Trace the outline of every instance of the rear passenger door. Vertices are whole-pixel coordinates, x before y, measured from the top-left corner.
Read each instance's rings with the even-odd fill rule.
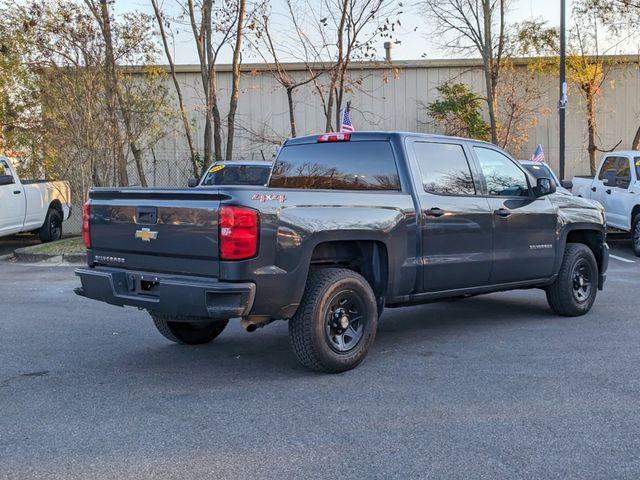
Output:
[[[484,183],[484,187],[493,217],[493,262],[490,284],[500,284],[546,278],[553,274],[556,250],[557,213],[555,207],[547,196],[537,198],[533,196],[528,176],[519,164],[500,151],[487,145],[473,145],[473,149]]]
[[[480,196],[475,174],[464,142],[440,140],[431,141],[409,140],[408,151],[413,154],[414,187],[420,203],[421,259],[424,292],[435,292],[486,285],[489,280],[492,258],[492,215],[487,199]]]

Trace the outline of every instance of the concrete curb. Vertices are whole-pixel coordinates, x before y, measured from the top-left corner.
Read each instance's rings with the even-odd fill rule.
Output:
[[[18,262],[34,263],[50,261],[54,259],[69,263],[77,263],[79,264],[86,263],[88,257],[83,253],[72,253],[54,254],[33,252],[29,247],[15,249],[13,257]]]

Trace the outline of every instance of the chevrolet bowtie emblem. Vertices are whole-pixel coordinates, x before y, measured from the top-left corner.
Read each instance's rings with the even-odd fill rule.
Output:
[[[153,239],[156,239],[158,235],[158,231],[152,231],[148,228],[143,228],[141,229],[136,231],[135,234],[135,238],[137,239],[141,239],[142,241],[149,242]]]

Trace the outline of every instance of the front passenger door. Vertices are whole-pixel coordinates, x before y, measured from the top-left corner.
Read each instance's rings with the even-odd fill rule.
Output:
[[[556,209],[547,196],[537,198],[533,196],[528,176],[519,165],[500,151],[491,147],[474,145],[473,149],[485,183],[487,198],[493,214],[493,262],[490,284],[502,284],[550,277],[553,273],[555,263],[557,218]]]
[[[25,213],[25,202],[24,195],[20,186],[16,184],[6,159],[0,158],[0,176],[5,184],[0,185],[0,236],[10,235],[14,233],[18,233],[22,230]]]

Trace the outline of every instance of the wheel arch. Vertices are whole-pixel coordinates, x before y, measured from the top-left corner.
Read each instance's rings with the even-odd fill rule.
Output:
[[[606,261],[605,257],[604,246],[606,239],[606,234],[604,229],[591,225],[576,225],[566,229],[563,233],[563,237],[560,246],[555,273],[559,271],[562,261],[567,243],[578,243],[583,244],[589,248],[593,253],[597,263],[599,272],[603,272],[606,267],[605,263]]]

